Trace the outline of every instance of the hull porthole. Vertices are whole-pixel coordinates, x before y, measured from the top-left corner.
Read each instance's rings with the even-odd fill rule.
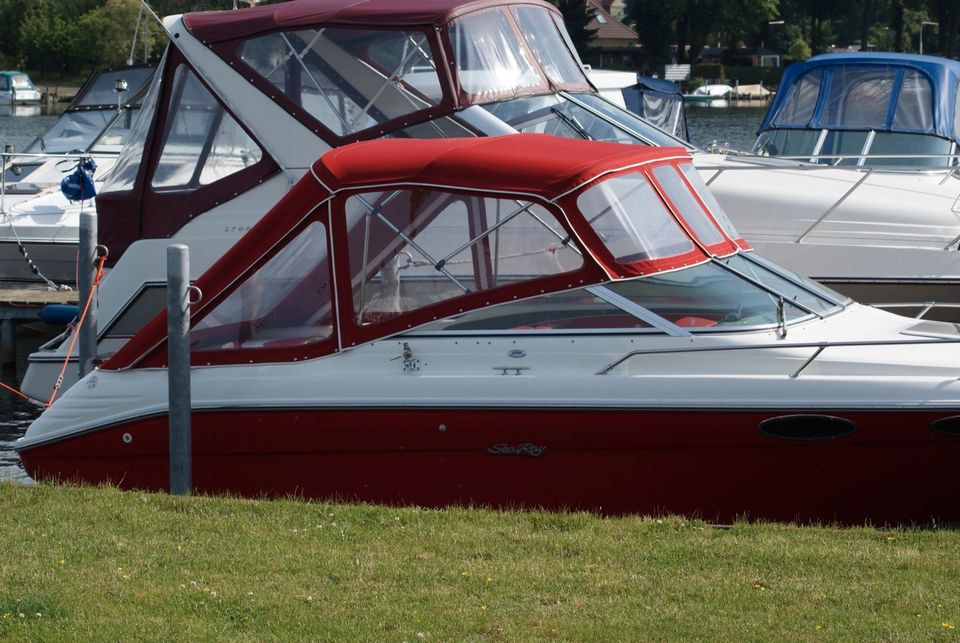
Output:
[[[846,419],[832,416],[808,414],[799,414],[772,418],[762,421],[759,425],[760,432],[768,437],[787,440],[811,441],[816,440],[831,440],[847,436],[855,432],[857,428],[855,423]]]
[[[935,432],[950,436],[960,437],[960,416],[955,416],[938,419],[931,424],[931,427]]]

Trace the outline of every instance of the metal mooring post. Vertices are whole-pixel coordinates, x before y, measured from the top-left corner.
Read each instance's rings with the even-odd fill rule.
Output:
[[[189,329],[190,324],[189,297],[189,253],[187,245],[175,244],[167,248],[168,369],[169,421],[169,453],[170,493],[174,495],[189,495],[192,490],[191,400]]]
[[[79,300],[81,307],[90,297],[97,268],[97,219],[95,211],[83,211],[80,216],[79,261],[78,280]],[[97,301],[95,297],[91,299],[84,322],[79,330],[78,361],[78,377],[82,378],[93,370],[93,364],[97,354]]]

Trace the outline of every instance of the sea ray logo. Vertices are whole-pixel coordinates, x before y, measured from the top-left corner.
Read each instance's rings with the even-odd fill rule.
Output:
[[[505,443],[499,443],[487,448],[487,452],[496,455],[525,455],[534,457],[538,457],[548,448],[544,446],[538,446],[531,443],[522,443],[518,445],[512,445]]]

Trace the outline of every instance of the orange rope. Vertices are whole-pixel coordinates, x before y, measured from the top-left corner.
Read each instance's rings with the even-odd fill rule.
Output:
[[[58,376],[51,395],[45,406],[46,409],[52,405],[61,386],[72,353],[81,328],[83,324],[94,295],[104,274],[103,267],[107,257],[105,255],[98,258],[98,262],[97,269],[88,298],[72,335],[65,360]]]
[[[6,384],[0,381],[0,387],[9,391],[29,401],[33,402],[37,402],[17,389]]]

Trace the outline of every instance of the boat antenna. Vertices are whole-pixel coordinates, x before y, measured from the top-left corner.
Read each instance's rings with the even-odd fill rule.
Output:
[[[143,16],[145,11],[162,27],[162,20],[150,6],[147,0],[141,0],[135,29],[131,44],[131,48],[127,61],[128,66],[132,65],[134,52]],[[147,22],[143,24],[144,31],[143,35],[144,47],[144,63],[148,63],[148,54],[149,36],[148,32],[149,26]]]

